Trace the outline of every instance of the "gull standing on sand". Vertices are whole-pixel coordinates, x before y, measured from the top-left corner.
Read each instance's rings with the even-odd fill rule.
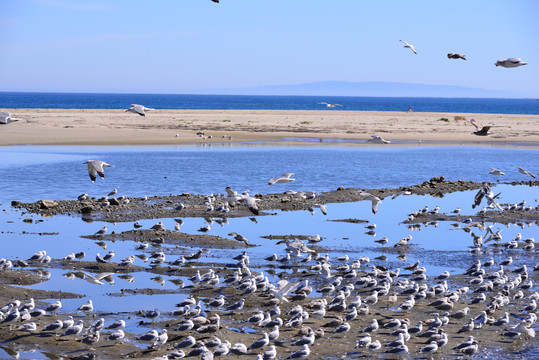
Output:
[[[104,171],[103,167],[114,167],[115,165],[108,164],[105,162],[98,160],[88,160],[83,164],[87,164],[88,168],[88,172],[92,182],[94,184],[98,174],[103,180],[105,178]]]
[[[0,124],[5,125],[12,122],[18,121],[21,119],[11,117],[10,112],[0,111]]]
[[[521,66],[529,64],[527,62],[523,62],[520,58],[506,58],[508,59],[504,59],[498,60],[495,64],[495,66],[501,66],[505,68],[512,68]]]
[[[135,104],[131,104],[131,108],[126,110],[126,112],[132,112],[137,114],[141,116],[145,116],[145,111],[156,110],[152,108],[148,108],[142,105]]]
[[[270,180],[268,183],[268,185],[272,185],[276,183],[287,183],[295,180],[296,179],[290,177],[296,173],[284,173],[282,176],[270,179]]]
[[[403,40],[398,40],[404,43],[405,44],[404,46],[405,48],[409,48],[414,54],[417,54],[417,52],[414,48],[414,46],[410,44]]]

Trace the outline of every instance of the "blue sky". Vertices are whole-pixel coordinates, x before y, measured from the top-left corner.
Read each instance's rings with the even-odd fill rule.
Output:
[[[221,0],[220,5],[207,0],[0,0],[0,42],[2,49],[0,60],[0,91],[49,91],[159,93],[184,93],[194,89],[231,88],[338,80],[355,82],[381,81],[452,85],[513,91],[528,97],[539,97],[539,21],[539,0],[372,1],[350,0],[319,1],[315,0]],[[513,69],[494,67],[496,59],[519,57],[531,64]],[[467,55],[468,61],[446,59],[447,52],[459,52]],[[418,55],[403,47],[400,38],[414,45]]]

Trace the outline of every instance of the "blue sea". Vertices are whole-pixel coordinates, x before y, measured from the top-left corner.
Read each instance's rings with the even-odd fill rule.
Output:
[[[67,109],[117,109],[128,108],[130,104],[135,103],[158,109],[234,109],[257,110],[322,110],[327,108],[317,102],[337,103],[344,106],[334,108],[335,110],[356,111],[406,111],[410,107],[416,112],[480,113],[539,115],[539,101],[535,99],[458,98],[393,97],[318,96],[271,96],[249,95],[204,95],[172,94],[112,94],[90,93],[50,93],[28,92],[0,92],[0,108],[44,108]]]

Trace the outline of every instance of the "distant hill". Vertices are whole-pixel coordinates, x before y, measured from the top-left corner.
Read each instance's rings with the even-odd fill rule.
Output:
[[[335,81],[323,81],[310,83],[287,85],[272,85],[255,87],[211,89],[197,90],[192,93],[243,95],[296,95],[351,96],[392,97],[454,97],[477,98],[522,98],[527,96],[513,92],[501,90],[492,90],[460,86],[419,84],[391,82],[357,82]]]

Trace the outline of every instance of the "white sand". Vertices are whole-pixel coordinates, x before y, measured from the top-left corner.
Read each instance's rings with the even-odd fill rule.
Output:
[[[539,116],[533,115],[424,113],[322,110],[312,111],[218,110],[161,110],[149,111],[145,118],[123,110],[65,109],[4,109],[22,120],[0,127],[0,145],[34,144],[165,144],[207,142],[229,142],[228,138],[223,139],[222,135],[232,136],[232,141],[280,141],[284,138],[295,137],[322,139],[366,140],[374,133],[388,140],[472,142],[539,142]],[[483,125],[492,125],[492,135],[478,136],[471,134],[476,129],[468,122],[472,117]],[[210,140],[196,136],[196,131],[204,131],[206,136],[213,135]]]

